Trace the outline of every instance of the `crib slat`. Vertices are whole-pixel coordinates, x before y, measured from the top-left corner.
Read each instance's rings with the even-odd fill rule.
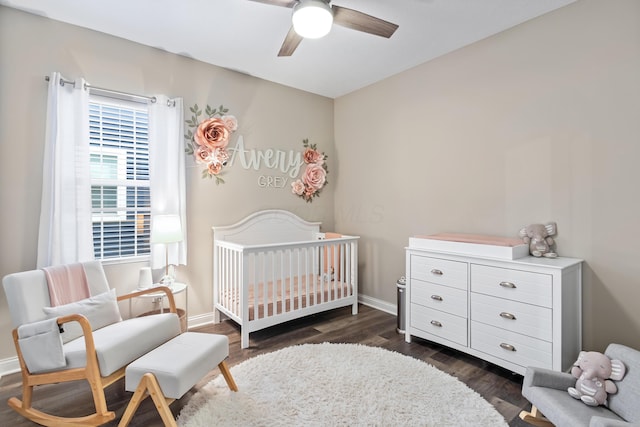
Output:
[[[256,294],[255,298],[261,298],[255,300],[259,302],[261,300],[262,302],[259,307],[259,313],[257,318],[264,318],[268,312],[268,302],[267,298],[268,292],[268,281],[266,276],[268,269],[267,265],[268,259],[268,253],[265,251],[260,252],[261,259],[260,268],[258,271],[258,277],[256,277],[254,286]],[[262,292],[260,292],[259,287],[262,287]]]
[[[281,274],[281,251],[276,251],[274,254],[273,267],[274,265],[273,280],[273,293],[275,297],[273,300],[273,316],[280,314],[281,310],[282,288],[282,281],[280,280]]]
[[[339,299],[343,298],[343,287],[341,277],[343,271],[344,265],[343,260],[344,262],[344,255],[345,251],[344,244],[340,244],[338,247],[339,252],[337,257],[336,268],[334,272],[334,282],[335,290],[336,294]]]
[[[335,299],[342,299],[342,288],[339,276],[342,266],[342,258],[344,251],[343,244],[338,244],[340,245],[336,245],[336,251],[334,264],[333,277],[333,283],[334,295]]]
[[[352,264],[350,255],[351,253],[351,244],[345,244],[345,269],[342,277],[342,281],[345,285],[344,287],[345,297],[351,296],[351,292],[352,288],[351,283],[351,270]]]
[[[338,276],[336,279],[340,285],[340,297],[342,298],[346,297],[345,293],[344,284],[344,274],[346,265],[345,261],[346,249],[346,244],[342,244],[341,248],[340,261],[340,268]]]
[[[233,258],[235,254],[228,250],[225,254],[225,259],[224,261],[226,266],[224,279],[223,279],[226,286],[226,297],[228,301],[227,307],[235,314],[237,313],[237,307],[236,300],[239,296],[234,297],[233,292],[235,292],[235,285],[233,282],[234,271],[233,270]]]
[[[226,299],[226,290],[224,277],[224,273],[226,269],[225,258],[225,252],[227,249],[223,247],[218,253],[219,259],[219,267],[217,272],[218,278],[218,282],[220,287],[219,292],[219,299],[221,303],[222,303],[224,307],[228,307],[228,302]]]
[[[296,252],[297,256],[296,258],[297,274],[297,288],[298,304],[297,308],[300,309],[302,308],[302,295],[303,293],[301,287],[302,287],[301,270],[301,261],[302,249],[298,249]]]
[[[233,307],[232,311],[236,314],[240,314],[241,301],[242,293],[238,293],[237,282],[239,263],[238,257],[239,257],[238,252],[230,251],[229,254],[229,258],[230,266],[228,279],[229,285],[231,292],[229,292],[229,298],[233,303]],[[234,294],[238,295],[234,298]]]
[[[249,296],[243,286],[241,279],[245,272],[246,266],[244,262],[244,254],[239,251],[234,251],[234,276],[232,281],[233,291],[232,295],[238,295],[235,297],[236,305],[236,311],[243,319],[245,316],[244,305]],[[246,311],[246,315],[248,315],[248,308]]]
[[[266,298],[267,291],[266,286],[267,286],[266,279],[266,268],[267,256],[266,252],[259,252],[260,260],[258,269],[256,271],[256,277],[254,283],[254,301],[259,303],[261,298],[262,302],[262,311],[260,314],[259,304],[255,304],[255,309],[258,310],[255,317],[257,319],[264,317],[265,313],[265,310],[269,310],[268,309]],[[260,284],[262,287],[262,298],[260,295]]]
[[[230,303],[229,286],[229,282],[228,278],[229,272],[230,267],[228,261],[229,256],[229,252],[228,248],[225,248],[222,254],[222,262],[223,268],[221,272],[221,277],[223,288],[223,296],[225,303],[225,307],[226,307],[233,311],[233,307]]]
[[[357,267],[357,258],[355,261],[356,264],[354,266],[353,251],[352,252],[353,246],[351,244],[347,246],[347,254],[349,262],[348,264],[347,271],[345,277],[348,284],[347,292],[349,293],[349,296],[353,295],[355,290],[354,285],[354,277],[355,272],[352,270]]]
[[[255,292],[252,292],[253,285],[255,282],[255,278],[256,260],[257,254],[253,253],[249,253],[244,257],[244,261],[246,264],[244,267],[246,274],[243,281],[239,283],[243,287],[243,292],[247,292],[247,299],[249,307],[247,311],[252,310],[254,311],[249,314],[250,318],[256,319],[255,302]],[[253,307],[251,307],[251,302],[254,302]]]
[[[342,258],[344,251],[343,245],[339,243],[336,247],[336,252],[334,268],[333,275],[333,284],[335,299],[339,299],[342,298],[342,288],[340,280],[340,274],[341,270]]]
[[[278,315],[285,312],[284,302],[286,293],[286,284],[284,268],[284,251],[277,251],[278,269],[278,283],[279,287],[278,300]]]
[[[293,251],[294,250],[290,249],[287,251],[288,255],[288,259],[289,271],[288,275],[289,287],[289,298],[287,298],[289,306],[289,311],[293,311],[294,309],[295,294],[294,293],[294,286],[293,263]]]
[[[309,277],[309,254],[310,248],[305,248],[305,251],[304,264],[305,262],[304,271],[305,280],[304,285],[304,292],[307,299],[307,306],[308,308],[311,304],[310,297],[311,293],[309,288],[309,284],[313,282],[312,281],[311,277]]]
[[[269,287],[271,291],[268,295],[272,295],[276,293],[276,288],[273,282],[273,275],[275,274],[273,264],[275,261],[275,256],[272,250],[269,254],[269,272],[270,272],[268,281]],[[267,302],[264,304],[270,304],[271,308],[268,315],[265,315],[265,317],[274,316],[272,315],[276,314],[273,306],[273,296],[271,296],[271,300],[267,299]]]
[[[314,292],[313,296],[314,300],[313,303],[314,305],[320,303],[319,296],[321,291],[322,285],[320,278],[321,266],[320,267],[321,262],[321,258],[319,256],[319,248],[315,248],[318,253],[314,258],[315,264],[314,271],[318,272],[313,281],[314,288]]]
[[[271,285],[272,293],[271,300],[272,310],[271,315],[274,316],[277,314],[277,303],[278,287],[278,283],[276,275],[276,265],[278,258],[277,251],[273,252],[272,250],[271,257]]]

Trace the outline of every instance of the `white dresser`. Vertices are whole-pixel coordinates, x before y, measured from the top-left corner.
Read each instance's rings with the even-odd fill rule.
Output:
[[[414,248],[410,246],[406,252],[406,341],[411,343],[411,337],[415,336],[465,352],[523,375],[527,366],[536,366],[561,371],[567,370],[577,358],[582,345],[581,290],[581,272],[582,260],[563,257],[554,259],[527,257],[511,260],[489,258]]]

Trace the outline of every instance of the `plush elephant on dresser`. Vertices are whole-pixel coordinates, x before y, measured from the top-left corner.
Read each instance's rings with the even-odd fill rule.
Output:
[[[557,226],[555,222],[550,222],[546,224],[532,224],[522,228],[519,232],[519,235],[525,243],[529,245],[529,250],[530,254],[536,257],[541,257],[556,258],[558,254],[553,250],[554,240],[551,236],[557,235]]]

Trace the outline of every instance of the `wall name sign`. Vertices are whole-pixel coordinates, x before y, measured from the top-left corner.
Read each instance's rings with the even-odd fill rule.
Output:
[[[302,139],[304,151],[272,149],[246,149],[243,135],[238,137],[234,146],[230,146],[230,137],[238,128],[238,122],[235,116],[228,114],[229,110],[222,105],[214,109],[207,103],[202,121],[203,112],[196,104],[189,109],[192,116],[184,121],[188,128],[184,136],[187,141],[185,145],[185,153],[193,157],[196,163],[204,166],[201,174],[203,178],[214,178],[217,185],[226,182],[221,175],[224,169],[237,163],[246,170],[252,169],[256,171],[263,169],[272,170],[273,174],[263,174],[258,177],[257,186],[264,188],[285,188],[290,181],[291,193],[307,202],[312,202],[314,198],[319,196],[327,181],[328,169],[324,152],[319,151],[315,143],[310,143],[308,139]]]
[[[286,151],[272,148],[264,149],[249,149],[245,148],[244,138],[241,134],[237,139],[235,146],[226,148],[230,155],[228,165],[233,166],[237,161],[240,166],[246,170],[252,169],[257,171],[263,168],[281,172],[283,175],[264,174],[259,176],[257,181],[258,187],[279,188],[284,188],[288,183],[290,178],[294,179],[299,176],[300,171],[305,162],[302,157],[302,152],[294,150],[290,150]]]

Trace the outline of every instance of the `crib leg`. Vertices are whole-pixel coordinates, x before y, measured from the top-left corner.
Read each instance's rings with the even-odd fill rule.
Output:
[[[358,302],[356,301],[352,306],[352,315],[357,315],[358,313]]]
[[[214,313],[213,323],[216,324],[220,323],[221,319],[220,311],[214,307]]]
[[[241,348],[244,349],[249,347],[249,334],[246,330],[245,332],[245,328],[242,328],[241,333]]]

